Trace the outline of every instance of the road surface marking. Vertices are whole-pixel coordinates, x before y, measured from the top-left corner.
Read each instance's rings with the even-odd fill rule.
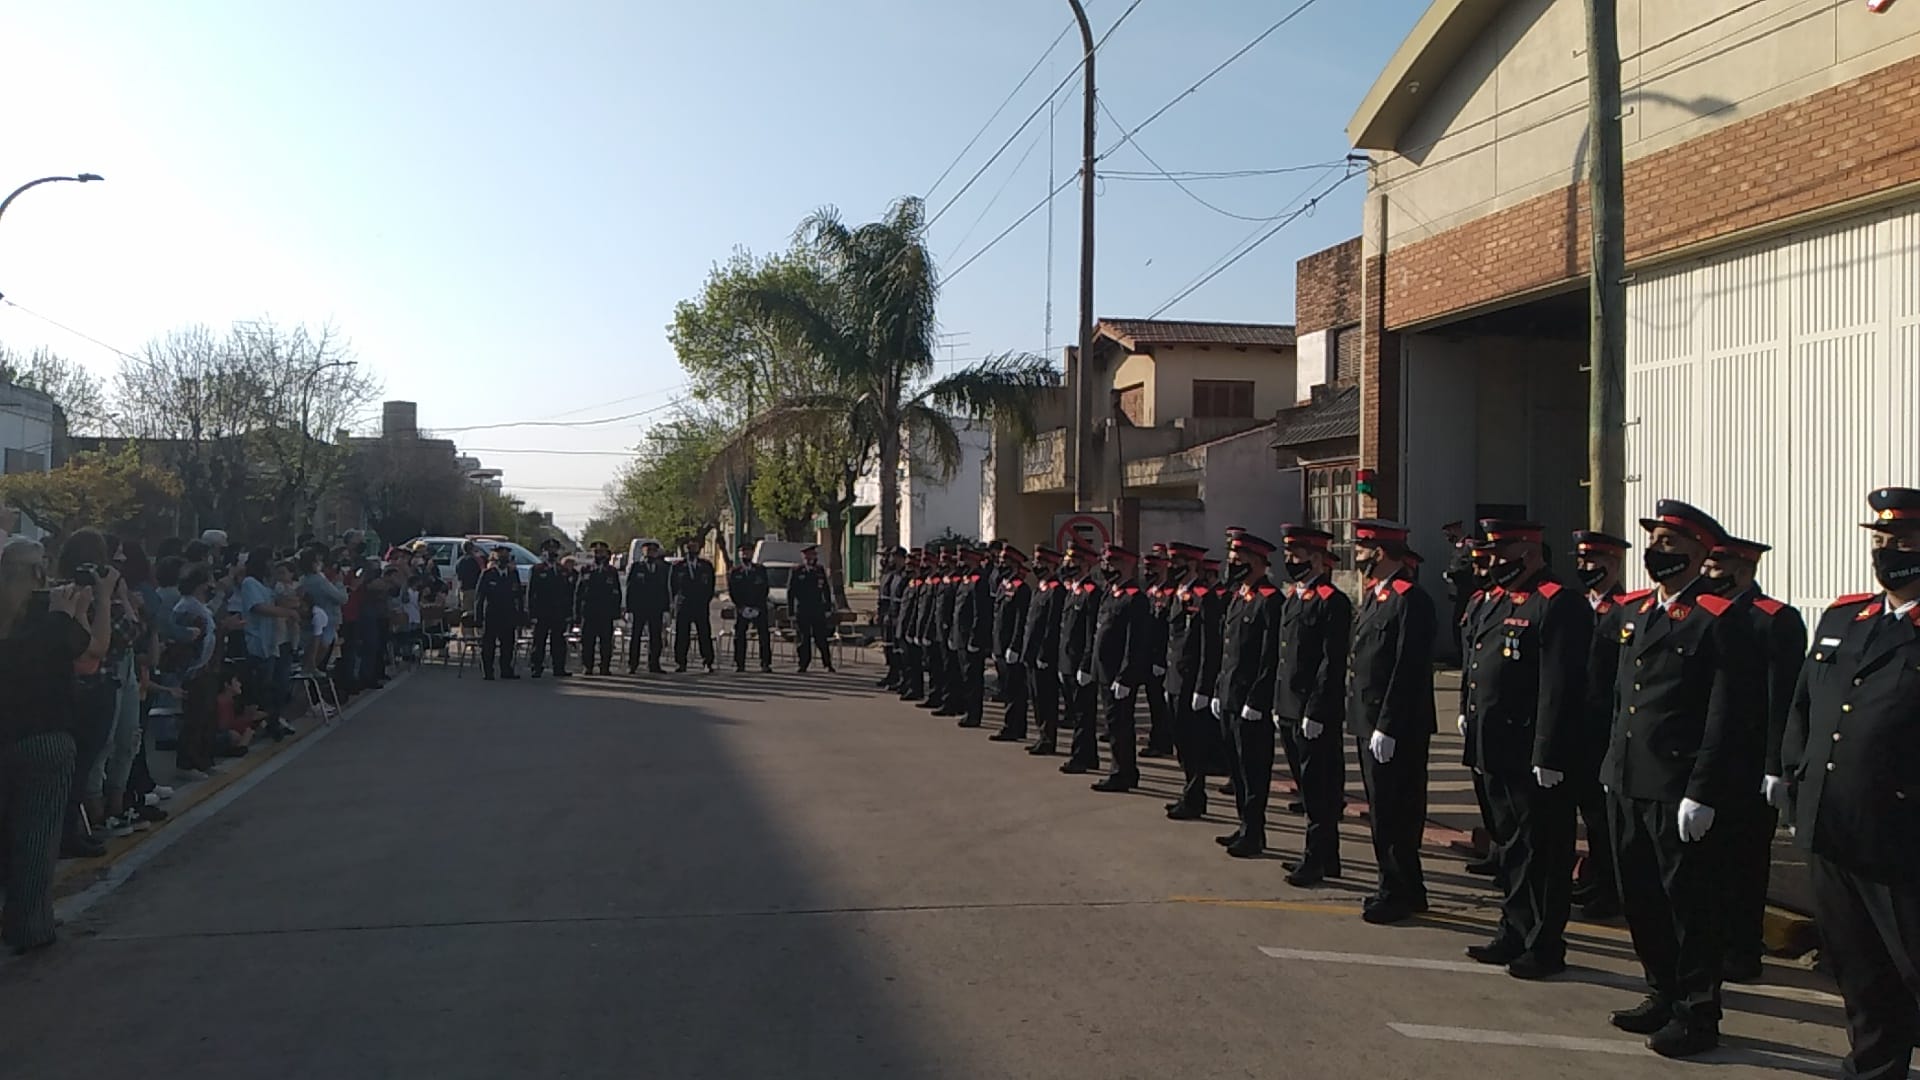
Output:
[[[1324,914],[1355,915],[1361,910],[1358,904],[1339,904],[1305,901],[1228,899],[1197,896],[1172,896],[1168,901],[1176,903],[1264,910],[1272,910]]]
[[[1367,966],[1392,967],[1474,974],[1505,974],[1505,968],[1466,961],[1457,961],[1369,954],[1308,950],[1266,946],[1259,946],[1260,952],[1272,958],[1279,959]]]
[[[1458,1027],[1408,1024],[1391,1022],[1387,1026],[1400,1035],[1417,1040],[1565,1050],[1570,1051],[1627,1055],[1650,1055],[1641,1041],[1633,1040],[1593,1038]]]

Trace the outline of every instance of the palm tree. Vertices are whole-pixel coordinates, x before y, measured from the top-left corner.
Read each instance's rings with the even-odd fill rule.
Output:
[[[933,379],[938,276],[925,241],[925,208],[921,199],[908,197],[895,202],[881,221],[850,228],[831,207],[813,213],[797,229],[795,245],[818,263],[824,290],[759,290],[751,299],[764,313],[786,324],[820,361],[830,386],[779,400],[749,426],[758,431],[791,430],[805,424],[832,423],[873,442],[878,473],[881,551],[899,545],[899,470],[909,445],[923,447],[943,479],[950,479],[961,464],[962,448],[954,418],[1003,417],[1019,432],[1031,430],[1036,392],[1059,383],[1050,360],[1028,354],[999,356]]]

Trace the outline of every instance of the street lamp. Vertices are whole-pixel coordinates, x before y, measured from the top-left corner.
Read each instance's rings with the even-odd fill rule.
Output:
[[[104,180],[101,176],[91,173],[83,173],[73,176],[55,176],[45,177],[23,184],[6,197],[5,201],[0,201],[0,216],[4,216],[5,211],[20,194],[39,185],[54,182],[77,182],[81,183]]]

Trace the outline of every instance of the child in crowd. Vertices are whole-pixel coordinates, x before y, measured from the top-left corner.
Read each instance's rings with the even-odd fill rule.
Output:
[[[257,707],[241,704],[242,691],[241,678],[237,671],[230,669],[224,674],[220,690],[215,699],[215,746],[217,755],[225,757],[244,757],[254,737],[256,726],[265,722],[265,715]]]

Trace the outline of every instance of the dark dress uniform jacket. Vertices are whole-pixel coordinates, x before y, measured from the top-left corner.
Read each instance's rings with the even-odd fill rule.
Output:
[[[1364,740],[1376,729],[1397,740],[1428,737],[1437,729],[1431,657],[1438,625],[1430,597],[1407,576],[1398,576],[1375,584],[1364,594],[1356,616],[1351,654],[1347,717],[1349,733]]]
[[[1060,651],[1061,614],[1068,587],[1057,578],[1051,576],[1040,580],[1034,588],[1027,606],[1026,621],[1021,641],[1021,659],[1029,666],[1045,665],[1049,668],[1055,667]]]
[[[1179,587],[1167,609],[1166,626],[1168,667],[1167,689],[1172,702],[1177,709],[1189,709],[1193,695],[1212,697],[1222,661],[1222,633],[1226,603],[1225,594],[1214,586],[1187,583]]]
[[[525,609],[524,592],[516,569],[488,568],[477,583],[476,617],[483,625],[500,626],[513,626],[520,622]]]
[[[1273,700],[1273,684],[1276,654],[1269,646],[1282,600],[1281,590],[1269,580],[1243,583],[1232,595],[1225,614],[1222,641],[1222,662],[1213,697],[1221,702],[1223,717],[1228,721],[1237,721],[1243,707],[1251,704],[1256,711],[1266,712]]]
[[[1148,680],[1151,666],[1164,662],[1164,652],[1156,658],[1155,647],[1159,642],[1152,611],[1152,601],[1136,581],[1108,586],[1100,602],[1094,638],[1097,685],[1117,683],[1130,687],[1140,686]]]
[[[1573,775],[1582,756],[1580,737],[1586,713],[1586,668],[1594,638],[1592,609],[1582,593],[1543,573],[1519,589],[1487,594],[1463,636],[1467,668],[1461,685],[1461,709],[1469,722],[1469,763],[1485,772],[1524,773],[1537,766]]]
[[[1311,719],[1337,731],[1342,727],[1353,609],[1348,597],[1329,582],[1297,585],[1286,593],[1280,608],[1276,633],[1273,717],[1289,720]]]
[[[1078,672],[1091,672],[1093,667],[1093,637],[1101,600],[1101,587],[1089,578],[1083,578],[1063,587],[1066,594],[1062,602],[1062,611],[1058,635],[1059,641],[1058,670],[1064,685],[1072,685]]]
[[[580,576],[575,586],[575,602],[577,617],[583,623],[607,621],[618,618],[622,607],[622,586],[619,572],[610,565],[597,565]]]
[[[642,559],[628,569],[626,607],[639,616],[665,612],[670,605],[671,591],[670,584],[671,566],[663,559],[657,561]]]
[[[802,564],[791,569],[788,588],[788,605],[791,616],[796,620],[811,619],[823,619],[827,616],[830,605],[830,587],[824,567],[817,564],[810,566]]]
[[[1024,635],[1034,590],[1026,581],[1015,575],[1003,579],[995,595],[995,647],[1001,657],[1010,650],[1020,655],[1024,650]]]
[[[1617,593],[1597,602],[1587,600],[1594,615],[1594,632],[1586,669],[1586,707],[1580,734],[1580,758],[1568,775],[1585,783],[1598,783],[1601,765],[1610,746],[1620,652],[1620,634],[1626,611],[1635,607],[1648,594],[1644,592],[1630,594]]]
[[[954,588],[953,617],[948,639],[948,648],[957,653],[982,652],[990,646],[993,628],[993,584],[988,576],[978,573],[970,573],[960,576]]]
[[[919,617],[924,586],[923,578],[917,577],[908,578],[896,617],[895,633],[896,639],[917,645],[919,637]]]
[[[669,577],[669,587],[672,606],[677,612],[684,604],[696,608],[705,608],[712,600],[716,591],[716,571],[713,563],[704,558],[696,558],[674,565]]]
[[[890,570],[882,576],[877,588],[876,621],[883,641],[892,642],[896,637],[897,622],[904,597],[908,579],[903,570]]]
[[[1752,637],[1760,646],[1766,667],[1764,692],[1765,700],[1766,739],[1763,749],[1763,760],[1750,763],[1753,776],[1782,776],[1781,747],[1800,672],[1808,653],[1807,629],[1798,609],[1767,596],[1756,587],[1735,601],[1748,622]]]
[[[1845,596],[1826,611],[1817,625],[1789,713],[1782,758],[1788,777],[1797,785],[1797,844],[1869,879],[1896,885],[1920,885],[1920,608],[1898,621],[1887,616],[1884,596]]]
[[[1763,730],[1753,720],[1762,708],[1757,654],[1743,618],[1724,618],[1733,605],[1704,591],[1698,579],[1679,594],[1664,615],[1652,593],[1622,605],[1615,619],[1619,649],[1614,723],[1601,779],[1616,796],[1678,804],[1684,797],[1714,808],[1749,794],[1761,778],[1750,766],[1759,761]]]
[[[574,586],[561,566],[542,562],[531,568],[528,589],[528,607],[532,616],[545,621],[567,621],[572,615]]]
[[[728,596],[737,613],[743,609],[752,609],[763,613],[767,613],[770,590],[770,581],[767,569],[759,564],[735,565],[728,573]]]

